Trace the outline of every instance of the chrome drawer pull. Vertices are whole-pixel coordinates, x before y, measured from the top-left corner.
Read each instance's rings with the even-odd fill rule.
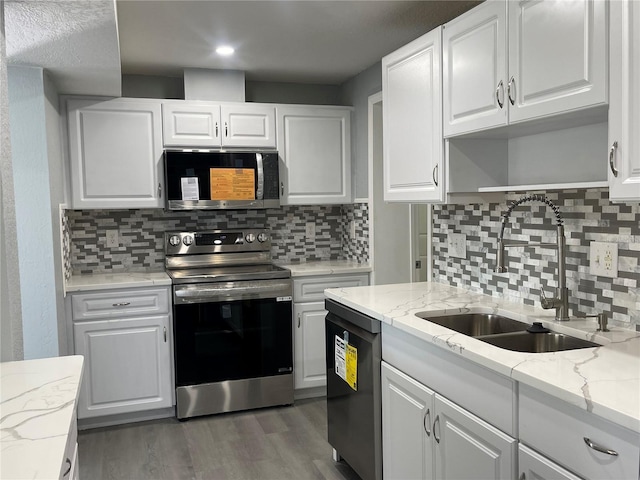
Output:
[[[72,467],[72,463],[70,459],[68,458],[66,458],[65,463],[69,466],[63,475],[63,477],[64,477],[68,476],[70,472]]]
[[[599,452],[607,454],[613,456],[618,456],[618,453],[614,450],[608,449],[591,441],[588,437],[582,437],[584,438],[584,442],[591,448]]]
[[[121,302],[119,303],[115,303],[111,305],[114,307],[119,307],[126,306],[130,305],[130,302]]]

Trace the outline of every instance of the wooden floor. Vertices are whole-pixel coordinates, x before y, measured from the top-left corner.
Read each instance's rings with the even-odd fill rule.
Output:
[[[182,423],[174,418],[82,431],[78,436],[79,452],[80,478],[84,480],[115,479],[169,479],[298,480],[308,479],[329,480],[359,480],[354,471],[345,462],[333,463],[332,450],[326,439],[326,399],[297,400],[294,406],[273,408],[195,418]]]

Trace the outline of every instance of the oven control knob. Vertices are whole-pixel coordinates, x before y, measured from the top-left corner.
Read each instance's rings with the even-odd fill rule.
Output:
[[[255,236],[254,234],[250,233],[251,234],[247,234],[245,238],[248,243],[252,243],[254,242],[256,237]]]
[[[177,235],[173,235],[169,238],[169,242],[172,246],[176,246],[180,244],[181,242],[181,240],[179,236]]]
[[[263,232],[264,233],[260,233],[257,238],[260,243],[262,243],[268,240],[268,236],[267,234]]]
[[[183,240],[184,245],[187,246],[191,245],[193,242],[193,237],[190,235],[188,235],[184,237]]]

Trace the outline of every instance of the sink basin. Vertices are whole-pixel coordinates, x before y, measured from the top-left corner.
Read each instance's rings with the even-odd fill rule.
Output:
[[[592,342],[567,335],[552,332],[548,333],[533,334],[525,331],[523,332],[510,333],[495,335],[490,335],[483,337],[478,337],[477,339],[501,348],[521,352],[538,353],[553,352],[593,347],[599,347],[600,345]]]
[[[428,311],[415,314],[419,317],[460,333],[504,349],[520,352],[537,353],[555,352],[561,351],[601,346],[592,342],[567,335],[553,332],[545,333],[530,333],[526,331],[531,325],[501,315],[476,313],[460,314],[441,316],[433,316]]]
[[[525,331],[531,325],[499,315],[493,314],[472,313],[466,314],[459,314],[443,316],[432,316],[427,312],[422,312],[415,314],[419,317],[463,334],[473,337],[511,332]]]

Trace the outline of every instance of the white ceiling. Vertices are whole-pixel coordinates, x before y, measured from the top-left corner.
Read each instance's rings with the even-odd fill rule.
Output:
[[[184,67],[243,70],[248,80],[328,84],[338,85],[379,61],[381,57],[467,10],[479,2],[470,0],[414,1],[343,0],[339,1],[289,0],[285,1],[99,0],[4,0],[7,60],[9,64],[41,66],[50,72],[60,93],[112,95],[121,95],[121,74],[141,74],[182,77]],[[219,58],[212,51],[221,42],[236,47],[236,55],[231,58]]]
[[[385,55],[472,7],[479,2],[457,0],[441,1],[236,1],[143,1],[117,0],[122,67],[122,73],[182,76],[183,67],[243,70],[248,80],[330,84],[340,84],[377,62]],[[233,58],[221,58],[212,52],[219,43],[229,44],[237,49]]]
[[[34,0],[22,1],[4,0],[6,52],[8,65],[26,65],[42,67],[49,71],[60,93],[120,95],[121,89],[120,59],[114,0],[69,1],[49,0]]]

